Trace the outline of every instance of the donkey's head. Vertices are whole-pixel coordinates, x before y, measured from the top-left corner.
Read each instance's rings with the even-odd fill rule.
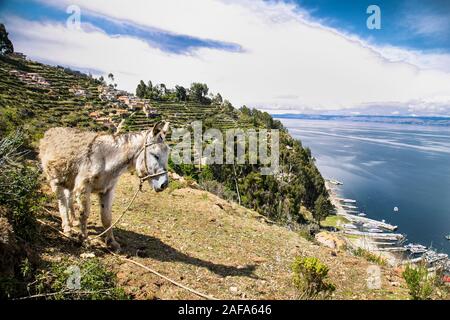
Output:
[[[136,170],[140,177],[147,177],[146,179],[155,191],[159,192],[165,189],[169,183],[167,168],[169,153],[169,148],[165,143],[165,137],[169,129],[169,122],[159,121],[146,135],[146,140],[144,143],[144,147],[136,163]]]

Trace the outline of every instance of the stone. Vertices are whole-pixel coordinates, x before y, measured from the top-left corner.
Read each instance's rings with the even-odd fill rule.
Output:
[[[345,241],[341,239],[337,236],[329,232],[324,231],[324,232],[317,233],[314,238],[318,241],[317,242],[324,246],[328,247],[332,249],[339,249],[345,247]]]

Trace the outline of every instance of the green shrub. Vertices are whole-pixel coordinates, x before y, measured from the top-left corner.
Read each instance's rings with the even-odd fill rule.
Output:
[[[386,260],[379,255],[373,253],[365,249],[361,248],[356,248],[358,249],[353,250],[353,254],[356,256],[362,257],[366,259],[366,260],[370,262],[375,263],[382,266],[386,265]]]
[[[327,281],[329,268],[318,259],[314,257],[297,257],[292,264],[293,280],[294,284],[300,292],[300,296],[308,299],[323,298],[328,298],[335,290],[335,286]]]
[[[4,209],[1,214],[5,215],[9,222],[12,226],[16,235],[27,240],[32,239],[35,233],[36,227],[34,213],[39,209],[44,197],[40,191],[39,176],[39,171],[34,167],[27,164],[24,160],[24,156],[26,152],[21,150],[23,142],[23,136],[19,131],[0,140],[0,206]]]
[[[41,270],[38,274],[32,288],[36,294],[41,294],[47,299],[53,299],[58,300],[65,299],[88,300],[122,299],[129,299],[129,297],[122,288],[117,285],[117,280],[115,274],[107,270],[105,266],[96,258],[84,259],[79,262],[75,263],[68,260],[51,264],[47,270]],[[78,283],[70,279],[75,279],[79,269],[79,288],[75,287],[69,287],[67,283]]]
[[[316,242],[316,240],[313,233],[311,227],[310,229],[310,225],[300,225],[298,233],[301,237],[311,242]]]
[[[417,266],[413,266],[407,265],[405,270],[402,275],[406,282],[408,287],[410,296],[414,300],[426,300],[430,298],[435,286],[436,277],[429,273],[426,265],[421,264]]]

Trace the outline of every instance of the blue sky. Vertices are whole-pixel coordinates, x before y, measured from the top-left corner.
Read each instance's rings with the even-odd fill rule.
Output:
[[[326,25],[348,33],[354,34],[375,44],[400,46],[405,48],[443,52],[450,52],[450,0],[377,0],[292,0],[285,2],[294,4],[307,11],[311,17],[316,18]],[[111,35],[128,35],[143,39],[152,45],[167,51],[181,54],[200,47],[214,48],[230,51],[239,51],[243,48],[238,44],[198,38],[187,35],[171,33],[157,28],[134,24],[128,21],[120,20],[112,20],[98,14],[90,13],[84,15],[83,22],[91,24]],[[64,22],[67,18],[67,13],[63,9],[43,3],[37,0],[1,0],[0,9],[6,15],[16,15],[27,19],[40,21],[45,20]],[[382,30],[369,30],[366,26],[367,17],[366,10],[368,6],[374,4],[380,7],[382,15]],[[419,29],[423,27],[420,23],[434,25],[427,30]],[[420,17],[425,20],[419,22]]]
[[[304,112],[327,109],[363,109],[369,106],[392,105],[392,114],[403,113],[450,114],[450,0],[353,0],[287,0],[283,1],[245,0],[197,0],[193,1],[173,0],[156,1],[82,0],[0,0],[0,20],[4,21],[17,50],[24,52],[34,59],[48,63],[68,66],[81,70],[95,70],[96,75],[115,74],[119,87],[133,91],[140,79],[162,82],[170,86],[177,84],[188,86],[193,81],[207,82],[213,92],[220,92],[238,106],[244,104],[275,112]],[[65,9],[74,3],[81,8],[81,30],[68,30],[65,24],[69,15]],[[374,4],[381,8],[381,30],[370,30],[366,27],[367,7]]]
[[[324,19],[331,26],[368,39],[378,44],[389,44],[413,49],[450,51],[450,1],[446,0],[377,0],[352,0],[297,0],[299,4],[310,11],[313,17]],[[365,11],[370,4],[378,5],[381,9],[382,21],[382,30],[369,30],[366,26],[366,17],[360,13]],[[434,24],[433,28],[427,29],[420,23],[427,24]]]

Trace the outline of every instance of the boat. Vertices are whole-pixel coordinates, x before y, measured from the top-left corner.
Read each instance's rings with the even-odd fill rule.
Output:
[[[356,226],[352,224],[346,223],[347,224],[343,224],[343,227],[347,229],[357,229],[357,226]]]
[[[343,183],[337,180],[333,179],[329,180],[329,182],[335,185],[343,185]]]
[[[446,235],[445,238],[448,240],[450,240],[450,235]]]
[[[358,216],[363,217],[367,216],[366,215],[365,213],[359,213]]]
[[[370,228],[369,227],[368,232],[375,233],[383,233],[383,231],[377,228]]]
[[[357,209],[357,207],[356,206],[348,205],[343,205],[341,206],[345,209]]]
[[[406,245],[403,247],[412,253],[415,254],[424,253],[428,251],[427,247],[419,244],[413,244],[411,243]]]
[[[424,259],[425,259],[427,263],[431,264],[448,258],[448,255],[443,253],[436,253],[436,252],[432,250],[428,250],[428,251],[424,253]]]
[[[339,198],[337,200],[344,203],[356,203],[357,201],[353,199]]]

